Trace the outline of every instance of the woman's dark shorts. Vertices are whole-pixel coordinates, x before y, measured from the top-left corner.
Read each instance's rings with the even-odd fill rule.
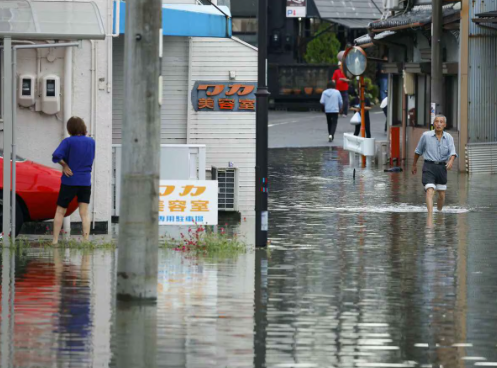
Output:
[[[423,167],[422,182],[424,186],[425,190],[432,188],[438,191],[443,191],[447,190],[447,169],[445,164],[439,164],[424,162]]]
[[[91,186],[70,186],[61,184],[61,186],[57,202],[57,205],[63,208],[68,208],[68,206],[75,197],[77,197],[78,203],[85,203],[89,204],[90,202],[91,190]]]

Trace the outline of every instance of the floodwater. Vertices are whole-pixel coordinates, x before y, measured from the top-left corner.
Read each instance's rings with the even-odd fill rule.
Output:
[[[189,258],[179,252],[160,250],[159,256],[158,304],[141,306],[118,303],[114,300],[116,263],[116,252],[27,249],[22,254],[3,249],[0,352],[1,367],[273,367],[285,368],[338,367],[497,367],[497,225],[497,177],[450,174],[446,210],[429,218],[423,205],[424,197],[420,174],[413,178],[409,172],[385,173],[381,170],[357,170],[355,180],[346,153],[338,149],[313,149],[270,150],[270,251],[249,251],[233,259],[214,261]]]

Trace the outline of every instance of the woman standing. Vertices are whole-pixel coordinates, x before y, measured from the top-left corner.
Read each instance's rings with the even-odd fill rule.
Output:
[[[53,245],[58,244],[58,238],[62,227],[63,219],[66,213],[68,206],[73,199],[77,197],[80,215],[82,220],[83,234],[84,241],[88,240],[90,228],[90,224],[88,216],[88,206],[90,201],[91,189],[91,175],[92,167],[95,155],[95,141],[91,138],[86,136],[87,130],[85,123],[80,117],[71,117],[67,123],[67,130],[70,136],[62,141],[57,149],[54,151],[52,159],[54,163],[59,163],[63,169],[61,181],[61,186],[57,203],[57,208],[54,220]]]

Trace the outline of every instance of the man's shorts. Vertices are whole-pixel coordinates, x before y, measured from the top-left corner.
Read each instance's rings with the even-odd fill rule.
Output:
[[[447,190],[447,169],[445,164],[437,164],[428,162],[424,162],[423,167],[422,180],[425,190],[432,188],[438,191],[443,191]]]
[[[78,203],[85,203],[89,204],[90,202],[91,190],[91,186],[70,186],[61,184],[60,190],[57,202],[57,205],[63,208],[68,208],[69,205],[74,198],[77,197]]]

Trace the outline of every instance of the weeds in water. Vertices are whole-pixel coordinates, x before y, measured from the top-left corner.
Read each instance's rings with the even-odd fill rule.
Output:
[[[105,241],[103,238],[102,241],[95,240],[89,241],[80,241],[76,239],[72,239],[59,241],[57,245],[52,244],[52,241],[48,239],[42,239],[38,238],[37,240],[30,239],[23,237],[17,238],[15,243],[11,243],[10,248],[15,249],[24,250],[30,248],[57,249],[91,250],[114,250],[116,247],[116,243],[113,241]]]
[[[227,235],[223,227],[219,233],[207,229],[203,226],[198,226],[196,229],[190,228],[185,236],[182,232],[179,239],[169,238],[165,238],[164,242],[162,246],[164,248],[186,253],[194,256],[208,258],[214,257],[219,258],[228,258],[246,252],[247,248],[246,243],[239,239],[236,233],[231,237]]]

